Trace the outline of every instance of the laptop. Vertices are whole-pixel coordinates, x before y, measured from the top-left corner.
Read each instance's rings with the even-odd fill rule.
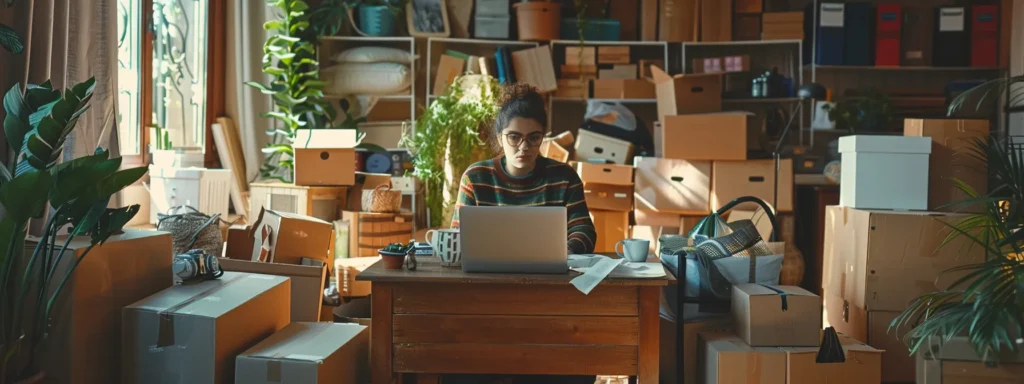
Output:
[[[463,272],[560,274],[568,272],[567,227],[567,213],[565,207],[480,206],[463,206],[459,210],[461,259]]]

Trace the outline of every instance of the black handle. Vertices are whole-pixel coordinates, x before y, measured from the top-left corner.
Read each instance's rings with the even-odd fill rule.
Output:
[[[761,199],[753,196],[744,196],[737,198],[726,204],[716,211],[719,216],[723,216],[726,212],[740,204],[751,202],[760,205],[765,212],[772,225],[772,231],[769,237],[769,241],[773,242],[777,241],[778,235],[776,217],[772,209],[769,208],[768,204]]]

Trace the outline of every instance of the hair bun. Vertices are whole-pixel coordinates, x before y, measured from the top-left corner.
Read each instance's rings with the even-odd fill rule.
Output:
[[[501,105],[505,105],[515,100],[538,98],[536,99],[542,99],[540,93],[537,88],[531,85],[523,83],[506,84],[502,88],[502,93],[498,103]]]

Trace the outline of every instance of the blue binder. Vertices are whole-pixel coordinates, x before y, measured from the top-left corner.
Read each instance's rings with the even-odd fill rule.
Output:
[[[870,66],[874,64],[872,48],[874,29],[873,5],[869,3],[845,3],[844,28],[845,35],[843,65],[864,66]]]
[[[816,61],[818,65],[844,65],[844,20],[845,4],[839,3],[821,3],[819,6],[817,22]]]

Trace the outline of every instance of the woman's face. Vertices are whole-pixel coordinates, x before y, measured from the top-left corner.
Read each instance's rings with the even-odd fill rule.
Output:
[[[513,118],[501,133],[499,138],[501,142],[507,164],[515,168],[522,170],[531,171],[539,154],[539,146],[544,138],[543,126],[533,119],[525,118]]]

